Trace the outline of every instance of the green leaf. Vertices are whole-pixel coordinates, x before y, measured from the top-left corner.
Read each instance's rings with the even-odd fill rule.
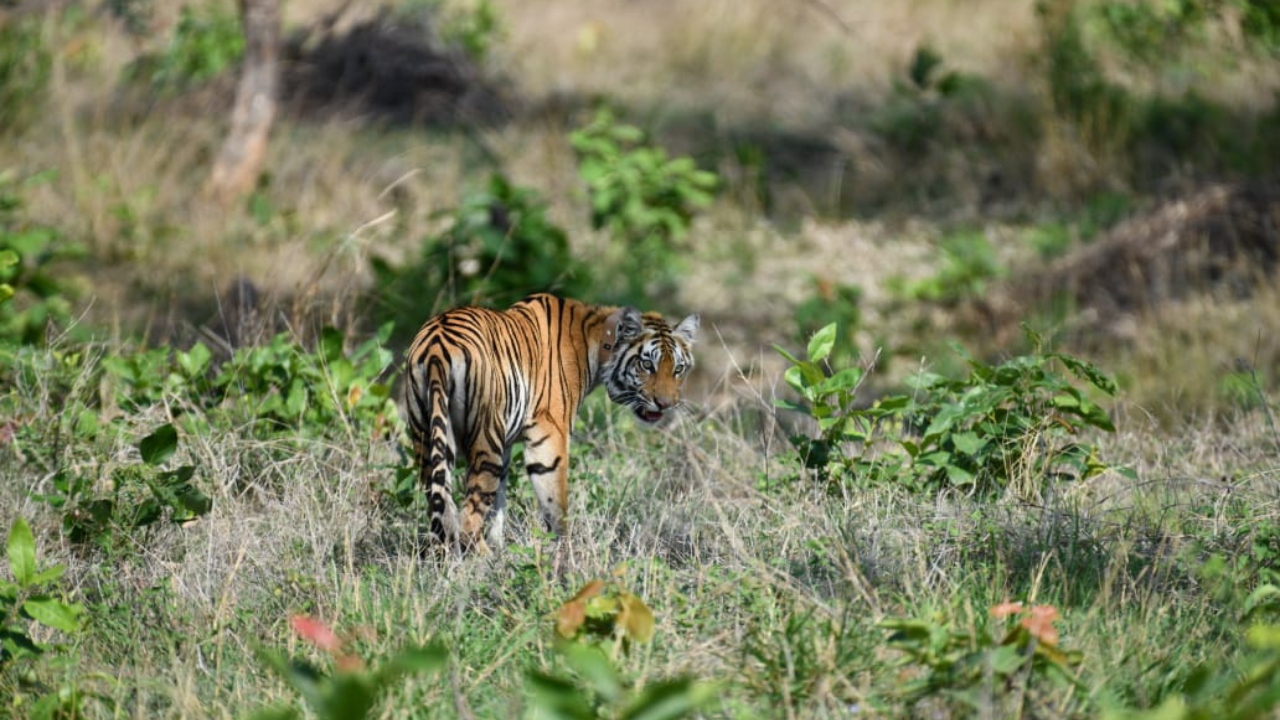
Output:
[[[49,627],[60,630],[69,634],[77,632],[80,628],[80,617],[85,609],[78,603],[66,603],[50,598],[37,598],[33,597],[26,600],[23,604],[23,610],[35,620]]]
[[[951,485],[958,487],[965,487],[973,485],[976,481],[975,476],[970,472],[956,465],[948,465],[946,468],[946,474]]]
[[[1246,640],[1250,646],[1257,649],[1276,650],[1280,650],[1280,626],[1274,625],[1255,625],[1250,627],[1246,634]]]
[[[978,453],[986,446],[987,442],[976,433],[972,431],[956,433],[950,436],[955,448],[961,453],[968,456],[972,456]]]
[[[448,662],[448,652],[438,642],[429,645],[408,647],[401,650],[394,656],[378,667],[378,682],[380,686],[395,678],[412,674],[432,674],[443,670]]]
[[[324,694],[324,701],[314,708],[322,718],[361,720],[368,717],[377,700],[377,693],[371,678],[363,673],[339,673],[329,678]]]
[[[54,581],[60,578],[66,571],[65,565],[58,564],[40,571],[32,579],[31,586],[40,586]]]
[[[1109,395],[1115,396],[1117,390],[1116,383],[1099,369],[1087,362],[1068,355],[1055,353],[1046,356],[1060,361],[1079,379],[1085,380]]]
[[[853,367],[844,369],[825,379],[816,389],[821,393],[835,393],[856,388],[862,380],[864,372],[861,368]]]
[[[711,699],[715,690],[713,686],[696,683],[690,678],[679,678],[660,682],[646,687],[621,716],[625,720],[674,720],[691,714]]]
[[[15,293],[13,287],[6,283],[0,283],[0,303],[3,303],[13,297]]]
[[[180,367],[187,378],[192,379],[202,376],[208,370],[212,357],[212,353],[203,343],[197,342],[189,351],[178,354],[177,359]]]
[[[255,646],[255,652],[261,661],[275,672],[301,695],[306,703],[314,709],[319,708],[325,703],[325,696],[321,684],[324,676],[316,669],[310,665],[300,661],[289,661],[275,651]]]
[[[827,357],[834,346],[837,327],[836,323],[831,323],[817,331],[810,340],[807,349],[809,362],[818,362]]]
[[[622,696],[623,688],[620,677],[607,658],[598,648],[577,643],[567,643],[560,649],[566,662],[583,680],[590,689],[609,702],[615,702]]]
[[[15,520],[10,532],[7,545],[10,567],[15,579],[21,586],[26,587],[32,584],[36,575],[35,546],[34,537],[26,520],[20,517]]]
[[[176,429],[170,424],[164,424],[150,435],[140,441],[138,446],[144,463],[153,466],[161,465],[173,455],[177,448],[178,442],[178,435]]]
[[[342,357],[343,353],[344,340],[343,335],[339,330],[331,326],[327,326],[322,330],[318,346],[319,353],[326,362],[332,362]]]
[[[775,343],[772,348],[787,360],[794,365],[796,364],[800,364],[801,361],[799,360],[786,350]]]
[[[569,681],[538,672],[531,672],[526,680],[531,694],[531,718],[551,720],[594,720],[598,717],[586,700],[583,693]]]
[[[993,672],[999,675],[1007,677],[1021,668],[1028,658],[1021,652],[1017,646],[1012,645],[1002,645],[993,650],[989,655],[990,664]]]
[[[1248,622],[1259,611],[1270,606],[1280,603],[1280,587],[1269,583],[1260,586],[1249,595],[1244,604],[1241,622]]]

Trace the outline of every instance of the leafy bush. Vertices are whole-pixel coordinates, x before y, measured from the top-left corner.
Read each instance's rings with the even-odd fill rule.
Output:
[[[579,175],[587,186],[592,212],[592,224],[596,229],[607,228],[616,240],[624,243],[621,271],[628,284],[628,297],[617,299],[638,302],[649,296],[651,286],[671,282],[681,271],[679,257],[695,211],[710,204],[719,181],[714,173],[697,169],[695,162],[689,157],[669,158],[663,149],[648,144],[644,133],[634,126],[618,123],[610,111],[601,108],[586,127],[571,133],[570,140],[579,158]]]
[[[100,490],[94,478],[62,470],[53,476],[53,493],[33,494],[33,498],[61,511],[64,532],[72,542],[110,546],[117,531],[147,528],[163,521],[181,524],[205,515],[210,511],[213,502],[192,483],[196,467],[188,464],[169,470],[162,467],[177,450],[178,435],[174,426],[165,424],[138,443],[142,462],[119,465],[112,470],[108,489]]]
[[[417,261],[399,269],[376,257],[372,265],[379,282],[382,313],[408,332],[414,332],[433,309],[464,303],[507,304],[535,291],[548,290],[572,296],[587,296],[593,284],[590,269],[571,255],[565,232],[547,217],[546,204],[535,191],[514,186],[504,175],[494,173],[485,189],[467,194],[458,208],[449,214],[448,226],[441,234],[425,238]]]
[[[373,337],[346,353],[344,334],[332,327],[323,328],[315,351],[307,351],[287,333],[278,334],[266,345],[238,349],[233,357],[215,369],[209,349],[199,342],[186,352],[162,348],[117,354],[102,361],[117,403],[129,412],[168,400],[177,400],[181,407],[200,413],[189,421],[252,420],[255,431],[264,436],[285,432],[324,436],[351,431],[381,435],[398,421],[389,383],[380,379],[393,362],[393,353],[385,347],[393,327],[388,323]]]
[[[889,98],[876,110],[871,126],[892,146],[910,156],[919,156],[935,144],[945,140],[949,114],[980,99],[989,89],[979,77],[954,71],[942,71],[943,58],[929,46],[921,45],[915,52],[903,78],[895,78]]]
[[[897,685],[888,692],[914,705],[928,698],[938,698],[971,712],[999,710],[998,715],[1009,717],[1021,716],[1029,703],[1035,703],[1030,716],[1063,715],[1064,708],[1049,706],[1035,691],[1047,681],[1063,689],[1078,684],[1070,667],[1082,661],[1082,654],[1062,649],[1056,624],[1058,609],[1047,605],[1025,606],[1021,603],[1003,603],[990,608],[990,615],[998,626],[963,629],[940,614],[925,618],[888,618],[879,625],[892,632],[888,639],[888,647],[903,654],[899,664],[914,667],[922,674],[909,681]]]
[[[27,18],[0,24],[0,135],[25,129],[41,111],[43,98],[48,86],[51,58],[43,38],[39,19]]]
[[[953,303],[963,299],[980,297],[985,294],[988,282],[1006,274],[1006,270],[997,257],[995,249],[982,231],[968,231],[950,234],[942,238],[939,244],[942,261],[936,275],[910,283],[895,281],[894,290],[909,299],[945,303]]]
[[[475,62],[482,63],[486,60],[494,44],[502,36],[502,24],[496,8],[490,0],[479,0],[466,7],[451,7],[444,15],[440,31],[441,39],[447,44],[459,47]]]
[[[78,603],[68,603],[56,598],[48,592],[49,586],[60,578],[66,569],[60,565],[43,569],[37,568],[34,536],[25,520],[18,518],[10,529],[7,544],[7,551],[13,582],[0,580],[0,670],[4,670],[14,661],[38,656],[46,649],[34,641],[27,630],[31,621],[73,635],[80,630],[83,607]]]
[[[63,327],[69,325],[71,287],[57,271],[58,262],[82,256],[84,250],[78,245],[66,242],[56,229],[25,222],[20,215],[22,203],[12,175],[0,175],[0,287],[0,300],[9,299],[0,304],[0,341],[31,345],[43,342],[47,328],[51,323]]]
[[[444,648],[438,644],[406,647],[373,669],[367,668],[363,659],[345,650],[345,643],[325,624],[308,616],[291,617],[290,624],[297,634],[333,659],[335,669],[331,674],[302,659],[287,660],[277,653],[266,649],[258,649],[259,658],[295,690],[316,717],[326,720],[358,720],[373,716],[380,698],[394,683],[411,674],[435,674],[444,669],[448,656]],[[262,710],[250,716],[256,720],[278,720],[307,717],[296,708],[282,706]]]
[[[244,39],[239,19],[235,13],[218,4],[182,6],[174,33],[165,49],[157,54],[143,56],[129,66],[126,71],[127,77],[146,81],[157,87],[173,90],[181,90],[216,77],[241,60],[244,50]]]
[[[845,328],[844,342],[838,342],[832,350],[831,357],[833,361],[844,361],[856,359],[858,353],[853,341],[853,329],[859,327],[861,320],[861,307],[862,290],[858,286],[833,282],[825,278],[813,277],[814,293],[796,306],[795,315],[797,339],[803,341],[824,327],[833,323]]]
[[[654,628],[653,612],[616,577],[608,581],[594,579],[562,606],[556,614],[557,653],[571,673],[560,675],[531,670],[527,679],[532,699],[527,717],[550,720],[594,720],[604,718],[679,718],[693,713],[711,698],[713,688],[686,676],[645,684],[643,688],[629,688],[615,666],[621,652],[634,642],[647,643],[652,639]]]
[[[1040,339],[1029,332],[1037,351],[991,366],[956,348],[971,369],[967,378],[955,379],[924,373],[911,379],[912,394],[887,395],[868,407],[859,407],[856,396],[864,375],[862,368],[845,368],[829,376],[824,362],[836,341],[836,325],[829,325],[815,334],[808,345],[808,360],[800,360],[778,347],[778,351],[791,363],[783,378],[805,401],[800,406],[780,399],[779,406],[808,413],[818,424],[818,437],[796,436],[791,439],[805,465],[826,479],[838,480],[850,476],[873,483],[897,483],[920,490],[937,491],[952,488],[984,496],[1009,489],[1024,497],[1036,496],[1048,481],[1061,477],[1087,477],[1107,469],[1094,448],[1079,438],[1079,432],[1090,427],[1113,433],[1114,427],[1107,413],[1055,368],[1064,367],[1075,379],[1108,395],[1115,394],[1115,383],[1090,364],[1067,354],[1039,352]],[[897,450],[878,454],[872,450],[882,440]],[[858,456],[849,451],[849,444],[861,445]]]
[[[1179,691],[1169,696],[1157,707],[1143,711],[1121,708],[1111,708],[1101,716],[1106,720],[1261,720],[1274,717],[1280,705],[1280,626],[1269,624],[1256,624],[1246,631],[1246,640],[1252,651],[1247,657],[1243,671],[1207,663],[1199,666],[1184,680]]]
[[[66,569],[60,565],[42,569],[37,566],[34,536],[25,520],[18,518],[10,529],[7,542],[7,552],[12,581],[0,578],[0,697],[12,698],[4,709],[24,711],[32,717],[41,718],[83,717],[81,710],[83,696],[73,687],[65,686],[36,699],[28,708],[22,708],[26,701],[22,691],[32,685],[24,681],[24,675],[17,675],[12,671],[51,650],[58,651],[58,646],[39,643],[30,632],[34,624],[70,635],[77,635],[82,630],[84,609],[80,603],[66,602],[53,586]]]
[[[384,346],[393,326],[383,325],[376,336],[345,354],[343,333],[329,326],[322,331],[316,351],[307,352],[287,333],[278,334],[268,345],[240,349],[228,363],[224,364],[213,381],[224,408],[253,419],[258,431],[265,434],[287,431],[322,436],[351,430],[379,435],[392,427],[398,417],[389,384],[377,381],[393,362],[393,353]]]

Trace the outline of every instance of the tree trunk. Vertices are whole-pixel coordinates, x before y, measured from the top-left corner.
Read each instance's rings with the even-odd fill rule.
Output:
[[[280,25],[279,0],[239,0],[245,43],[243,67],[231,120],[230,131],[215,162],[207,190],[214,196],[225,201],[249,191],[255,184],[266,152],[268,135],[277,109],[279,80],[279,47]]]

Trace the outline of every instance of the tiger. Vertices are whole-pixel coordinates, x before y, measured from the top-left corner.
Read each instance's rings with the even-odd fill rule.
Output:
[[[430,533],[440,545],[485,553],[502,546],[507,483],[513,446],[524,442],[524,462],[545,526],[559,537],[564,534],[567,505],[570,432],[581,402],[602,383],[610,400],[630,409],[644,427],[664,426],[682,405],[683,384],[694,367],[693,347],[701,318],[694,312],[673,325],[656,312],[641,312],[633,307],[596,305],[539,292],[502,311],[476,307],[458,307],[431,318],[417,332],[406,354],[405,403],[408,429],[418,470],[418,482],[427,495]],[[459,452],[466,461],[464,500],[460,516],[450,488],[451,469]]]

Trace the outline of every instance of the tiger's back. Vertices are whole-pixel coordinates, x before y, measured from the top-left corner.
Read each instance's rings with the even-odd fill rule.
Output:
[[[700,321],[693,314],[673,327],[656,314],[640,314],[636,309],[590,305],[539,293],[502,312],[472,307],[450,310],[426,322],[407,353],[406,407],[420,480],[427,490],[431,532],[440,540],[485,548],[481,533],[488,520],[488,543],[501,545],[507,479],[513,445],[525,442],[525,464],[544,520],[552,530],[560,533],[567,504],[569,433],[581,400],[597,385],[604,383],[611,399],[629,407],[646,424],[661,424],[679,404],[683,380],[693,365],[692,344]],[[450,471],[459,452],[467,461],[464,503],[460,517],[450,491]]]

